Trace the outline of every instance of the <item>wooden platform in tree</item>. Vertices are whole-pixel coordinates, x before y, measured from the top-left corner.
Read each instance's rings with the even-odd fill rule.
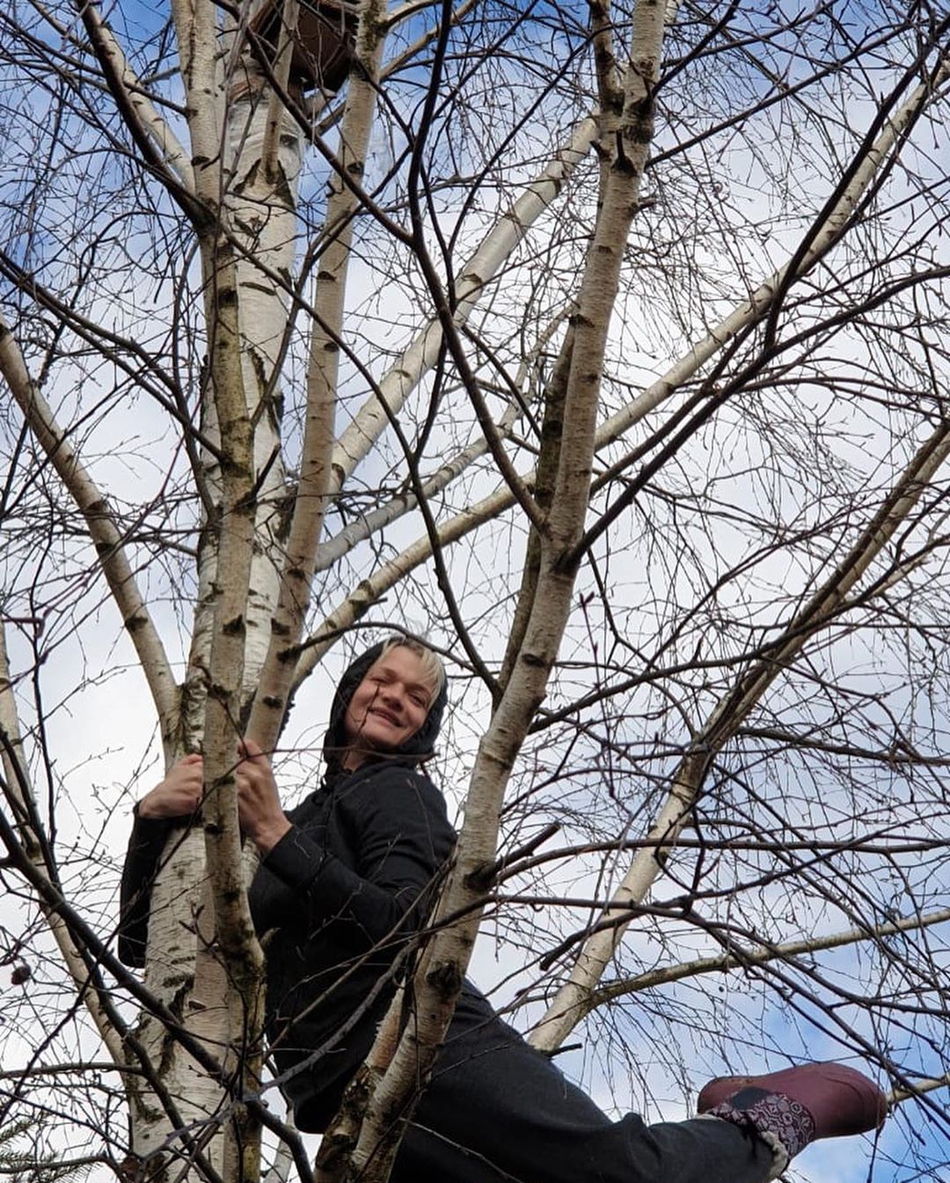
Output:
[[[291,68],[291,80],[305,89],[317,87],[330,91],[338,90],[347,76],[353,54],[353,38],[357,22],[357,13],[352,5],[334,0],[299,0],[299,12]],[[276,51],[284,0],[266,0],[250,21],[250,28]]]

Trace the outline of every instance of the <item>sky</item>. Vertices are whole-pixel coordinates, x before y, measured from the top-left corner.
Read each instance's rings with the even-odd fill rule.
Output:
[[[785,383],[722,414],[690,452],[676,455],[626,518],[626,534],[597,553],[621,639],[671,661],[701,642],[716,661],[741,647],[779,601],[789,607],[849,537],[834,499],[855,484],[871,505],[883,475],[897,470],[916,441],[914,410],[828,380],[831,370],[881,372],[869,333],[858,332],[806,358]],[[12,480],[4,507],[24,527],[6,552],[10,648],[26,726],[36,727],[34,691],[41,692],[49,767],[34,761],[40,796],[55,801],[63,874],[107,932],[114,921],[117,875],[133,800],[160,775],[153,710],[114,611],[90,575],[89,553],[68,534],[47,551],[35,541],[59,502],[45,470],[18,462],[16,416],[6,413]],[[784,129],[759,112],[745,137],[729,129],[649,177],[651,211],[635,225],[603,401],[608,414],[678,355],[697,329],[688,314],[704,297],[708,323],[781,259],[826,197],[835,175],[812,163],[793,173],[775,167],[766,150]],[[771,1066],[806,1050],[836,1055],[838,1046],[776,1005],[773,992],[730,985],[696,1009],[698,1031],[683,1026],[678,1048],[662,1046],[665,1005],[685,1012],[693,997],[685,989],[651,996],[563,1062],[605,1106],[643,1105],[651,1118],[683,1116],[705,1070],[719,1065],[733,1015],[745,1061],[757,1058],[746,1042],[758,1021]],[[641,824],[657,801],[680,741],[669,720],[696,718],[727,677],[716,664],[706,684],[683,675],[620,699],[616,721],[592,709],[590,717],[622,751],[619,755],[575,737],[569,750],[533,739],[518,770],[514,793],[545,781],[543,808],[561,821],[565,840]],[[113,196],[98,209],[70,208],[69,168],[88,182],[112,148],[63,133],[60,188],[35,189],[43,234],[13,238],[24,259],[31,244],[48,277],[79,269],[97,250],[91,232],[87,255],[59,256],[67,225],[106,228],[111,261],[150,249],[169,263],[145,278],[108,268],[87,310],[149,345],[167,339],[162,362],[183,358],[196,374],[200,363],[167,330],[180,276],[191,275],[186,316],[195,317],[194,274],[167,203],[150,223],[120,161],[102,171],[96,197]],[[151,502],[165,486],[181,491],[184,465],[163,411],[113,364],[76,343],[57,351],[47,318],[27,318],[39,360],[46,346],[58,357],[47,386],[116,504],[167,530],[194,515],[187,498],[166,520]],[[770,700],[774,716],[830,728],[836,702],[820,686],[829,668],[840,678],[853,724],[886,731],[895,719],[920,742],[937,744],[947,728],[941,671],[913,689],[902,686],[905,667],[872,626],[851,641],[843,629],[833,653],[779,686]],[[474,94],[453,163],[464,178],[514,114],[525,162],[492,159],[472,206],[460,208],[461,186],[447,175],[426,230],[431,242],[458,229],[460,259],[549,148],[567,102],[556,87],[548,109],[518,108],[517,88],[499,83]],[[578,182],[564,197],[569,217],[554,255],[554,218],[544,221],[495,289],[474,327],[516,370],[570,287],[592,217],[588,188]],[[365,313],[353,346],[377,374],[406,337],[420,302],[419,272],[395,254],[405,282],[384,286],[379,234],[370,228],[361,239],[350,308]],[[450,568],[469,624],[497,661],[523,544],[523,528],[502,526]],[[584,909],[564,909],[545,927],[530,929],[531,908],[512,909],[484,933],[473,971],[505,1004],[536,977],[536,958],[579,922]],[[785,808],[788,834],[810,786],[829,820],[848,812],[848,788],[822,781],[822,757],[795,757],[725,762],[715,788],[724,809],[731,803],[729,774],[746,779],[770,809]],[[335,652],[297,698],[282,780],[292,801],[311,784],[331,688],[343,657]],[[489,707],[461,660],[451,668],[455,711],[437,773],[457,809]],[[147,539],[137,551],[153,611],[180,671],[189,635],[187,555],[160,563]],[[695,74],[692,97],[671,90],[659,134],[668,148],[695,133],[697,93],[714,122],[720,106],[752,89],[755,70],[724,84],[714,68]],[[605,678],[635,659],[612,642],[604,616],[580,603],[562,657],[597,660]],[[372,620],[392,615],[441,642],[453,640],[428,575],[410,593],[394,592]],[[867,1158],[844,1144],[809,1151],[794,1176],[818,1183],[868,1178]],[[431,468],[472,436],[472,417],[464,399],[449,389],[425,459]],[[629,941],[621,962],[625,969],[692,952],[691,938],[659,924]],[[328,601],[415,536],[414,519],[387,533],[374,556],[366,546],[322,592]],[[770,884],[760,891],[762,907],[791,928],[836,925]],[[506,68],[536,75],[545,55],[568,44],[563,29],[546,29],[520,41]],[[590,898],[604,894],[596,865],[540,872],[533,884]],[[849,97],[846,112],[857,133],[869,124],[888,69],[883,50],[867,64],[864,100]],[[401,144],[396,120],[418,111],[409,77],[390,128],[377,133],[376,181]],[[910,178],[900,175],[880,200],[880,219],[906,229],[922,203],[904,200]],[[361,492],[401,478],[392,439],[353,484]],[[939,624],[940,599],[919,580],[919,616],[905,638],[909,655],[926,652],[929,590]],[[891,861],[896,880],[916,881],[916,895],[940,898],[945,881],[926,882],[922,857]],[[123,33],[133,38],[160,33],[159,8],[122,6]],[[445,512],[476,499],[498,479],[489,465],[445,497]],[[6,948],[15,958],[23,914],[12,895],[3,902]],[[832,157],[850,141],[838,106],[823,123]],[[318,218],[326,173],[315,167],[307,179],[305,216]],[[814,45],[800,32],[800,51],[786,59],[785,85],[801,76]],[[31,1001],[6,991],[14,1047]],[[590,674],[565,667],[551,702],[567,699]],[[6,209],[13,209],[14,173],[24,142],[6,146]],[[897,1120],[882,1136],[882,1154],[899,1158],[906,1134]],[[874,1167],[875,1183],[913,1179],[910,1163]],[[851,6],[838,34],[856,36],[874,13]],[[690,540],[686,559],[668,560],[658,543],[679,535]],[[908,816],[915,791],[935,810],[935,785],[924,776],[908,789]],[[939,1160],[943,1132],[923,1124],[914,1131]],[[670,752],[644,756],[654,715]],[[708,528],[688,514],[692,497],[717,511]],[[513,843],[534,824],[513,810],[507,831]],[[772,470],[779,433],[787,450],[791,476]],[[688,1083],[674,1068],[679,1045],[694,1055]],[[844,254],[852,275],[866,240],[857,235]],[[807,284],[795,313],[803,325],[814,313]],[[768,529],[793,541],[756,554]],[[730,572],[742,572],[705,601],[698,595]],[[537,274],[549,257],[558,280],[545,289]],[[56,974],[37,963],[36,980],[52,992]],[[26,297],[5,288],[5,309],[29,306]],[[647,428],[636,428],[622,447],[648,445]],[[936,1038],[920,1062],[939,1063],[943,1048]],[[924,133],[915,166],[932,167]],[[931,950],[936,965],[947,964],[939,933]],[[845,289],[844,300],[874,282],[870,275]],[[598,582],[587,567],[580,586],[590,596]],[[444,149],[452,120],[445,115],[436,141]],[[39,639],[31,612],[38,605],[45,625]],[[346,511],[356,518],[366,502],[355,496]],[[824,536],[808,537],[816,522],[831,522]],[[787,40],[775,37],[770,50],[780,59]],[[384,191],[400,216],[397,185]],[[554,17],[561,6],[540,6],[534,13]],[[752,8],[745,31],[766,17]],[[530,431],[518,459],[530,463]],[[34,679],[34,641],[44,657]],[[484,365],[488,393],[498,373]],[[919,362],[910,342],[904,362]]]

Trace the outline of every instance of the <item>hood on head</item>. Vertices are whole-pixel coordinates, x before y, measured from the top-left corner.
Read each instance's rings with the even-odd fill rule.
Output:
[[[341,677],[332,702],[329,722],[323,745],[324,756],[329,769],[339,765],[340,757],[347,745],[344,726],[345,714],[354,692],[370,669],[383,653],[386,643],[381,642],[372,646],[354,660]],[[445,679],[420,729],[394,750],[391,754],[397,758],[413,761],[421,761],[432,755],[439,732],[443,714],[447,701],[447,685]]]

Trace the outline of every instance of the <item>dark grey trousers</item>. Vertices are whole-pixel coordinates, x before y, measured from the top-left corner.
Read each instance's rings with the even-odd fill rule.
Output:
[[[465,994],[461,1000],[445,1046],[401,1146],[391,1178],[392,1183],[764,1183],[773,1164],[770,1149],[754,1135],[720,1120],[705,1119],[648,1126],[633,1113],[614,1123],[547,1058],[528,1046],[513,1029],[499,1020],[478,994]]]

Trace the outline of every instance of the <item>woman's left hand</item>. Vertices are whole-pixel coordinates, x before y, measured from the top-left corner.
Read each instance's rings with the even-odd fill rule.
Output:
[[[254,843],[262,855],[266,855],[291,828],[291,823],[282,810],[276,785],[270,763],[260,747],[253,740],[242,740],[239,744],[239,760],[236,770],[239,818],[242,830]]]

